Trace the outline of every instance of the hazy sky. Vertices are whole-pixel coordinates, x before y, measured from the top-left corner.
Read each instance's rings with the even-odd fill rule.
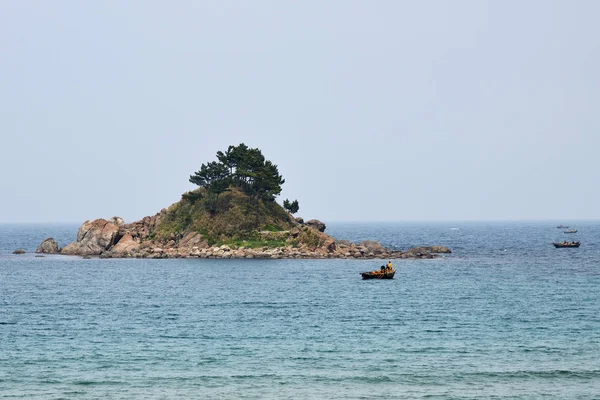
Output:
[[[226,146],[242,142],[259,149],[277,165],[286,180],[280,202],[287,197],[300,200],[300,216],[327,221],[553,219],[600,218],[600,189],[598,185],[600,138],[600,2],[596,1],[212,1],[26,1],[0,0],[0,181],[0,222],[74,222],[117,215],[131,221],[154,213],[178,200],[183,192],[193,188],[187,178]]]

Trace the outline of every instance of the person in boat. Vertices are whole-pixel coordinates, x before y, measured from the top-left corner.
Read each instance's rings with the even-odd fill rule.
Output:
[[[392,271],[393,268],[392,265],[391,261],[388,261],[388,264],[386,266],[386,270],[388,271]]]
[[[381,272],[385,272],[386,268],[386,267],[382,265],[380,268],[380,270]]]

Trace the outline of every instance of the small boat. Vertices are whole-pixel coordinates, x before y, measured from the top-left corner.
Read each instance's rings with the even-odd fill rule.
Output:
[[[571,229],[569,230],[563,232],[569,234],[572,233],[577,233],[577,230],[573,229]]]
[[[578,242],[565,242],[557,243],[553,242],[552,244],[556,247],[554,248],[577,248],[579,247],[581,243],[577,241]]]
[[[374,270],[376,271],[363,272],[359,273],[362,275],[362,279],[364,280],[371,279],[393,279],[396,271],[394,270],[389,271]]]
[[[561,225],[556,226],[556,228],[561,229],[568,229],[569,227],[570,226],[565,226],[561,224]]]

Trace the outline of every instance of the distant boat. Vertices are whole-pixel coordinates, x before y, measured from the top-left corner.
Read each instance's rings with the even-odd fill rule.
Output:
[[[363,280],[372,279],[393,279],[394,276],[396,271],[395,270],[389,271],[384,272],[380,270],[375,270],[377,271],[363,272],[359,273],[361,274]]]
[[[568,234],[571,233],[577,233],[577,230],[573,229],[569,229],[571,230],[569,230],[563,232]]]
[[[568,229],[569,227],[570,226],[559,225],[557,226],[556,227],[556,228],[561,229]]]
[[[563,242],[559,243],[552,243],[555,247],[556,248],[577,248],[579,247],[581,243],[579,242]]]

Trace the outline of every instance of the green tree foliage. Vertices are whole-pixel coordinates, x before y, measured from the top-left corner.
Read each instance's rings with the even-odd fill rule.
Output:
[[[281,187],[285,181],[279,173],[277,166],[263,156],[261,151],[256,148],[250,148],[243,143],[237,146],[229,146],[225,152],[218,150],[217,155],[218,162],[213,161],[206,164],[202,164],[200,170],[190,177],[190,182],[207,189],[209,193],[214,193],[217,197],[231,186],[239,188],[257,200],[273,201],[281,192]]]
[[[299,205],[297,200],[295,200],[291,202],[287,199],[285,199],[283,203],[283,207],[292,214],[294,214],[299,211]]]
[[[229,175],[227,167],[224,165],[213,161],[206,164],[202,164],[200,170],[193,175],[191,175],[189,181],[199,186],[207,188],[210,192],[221,193],[226,190],[229,185],[228,179]]]

